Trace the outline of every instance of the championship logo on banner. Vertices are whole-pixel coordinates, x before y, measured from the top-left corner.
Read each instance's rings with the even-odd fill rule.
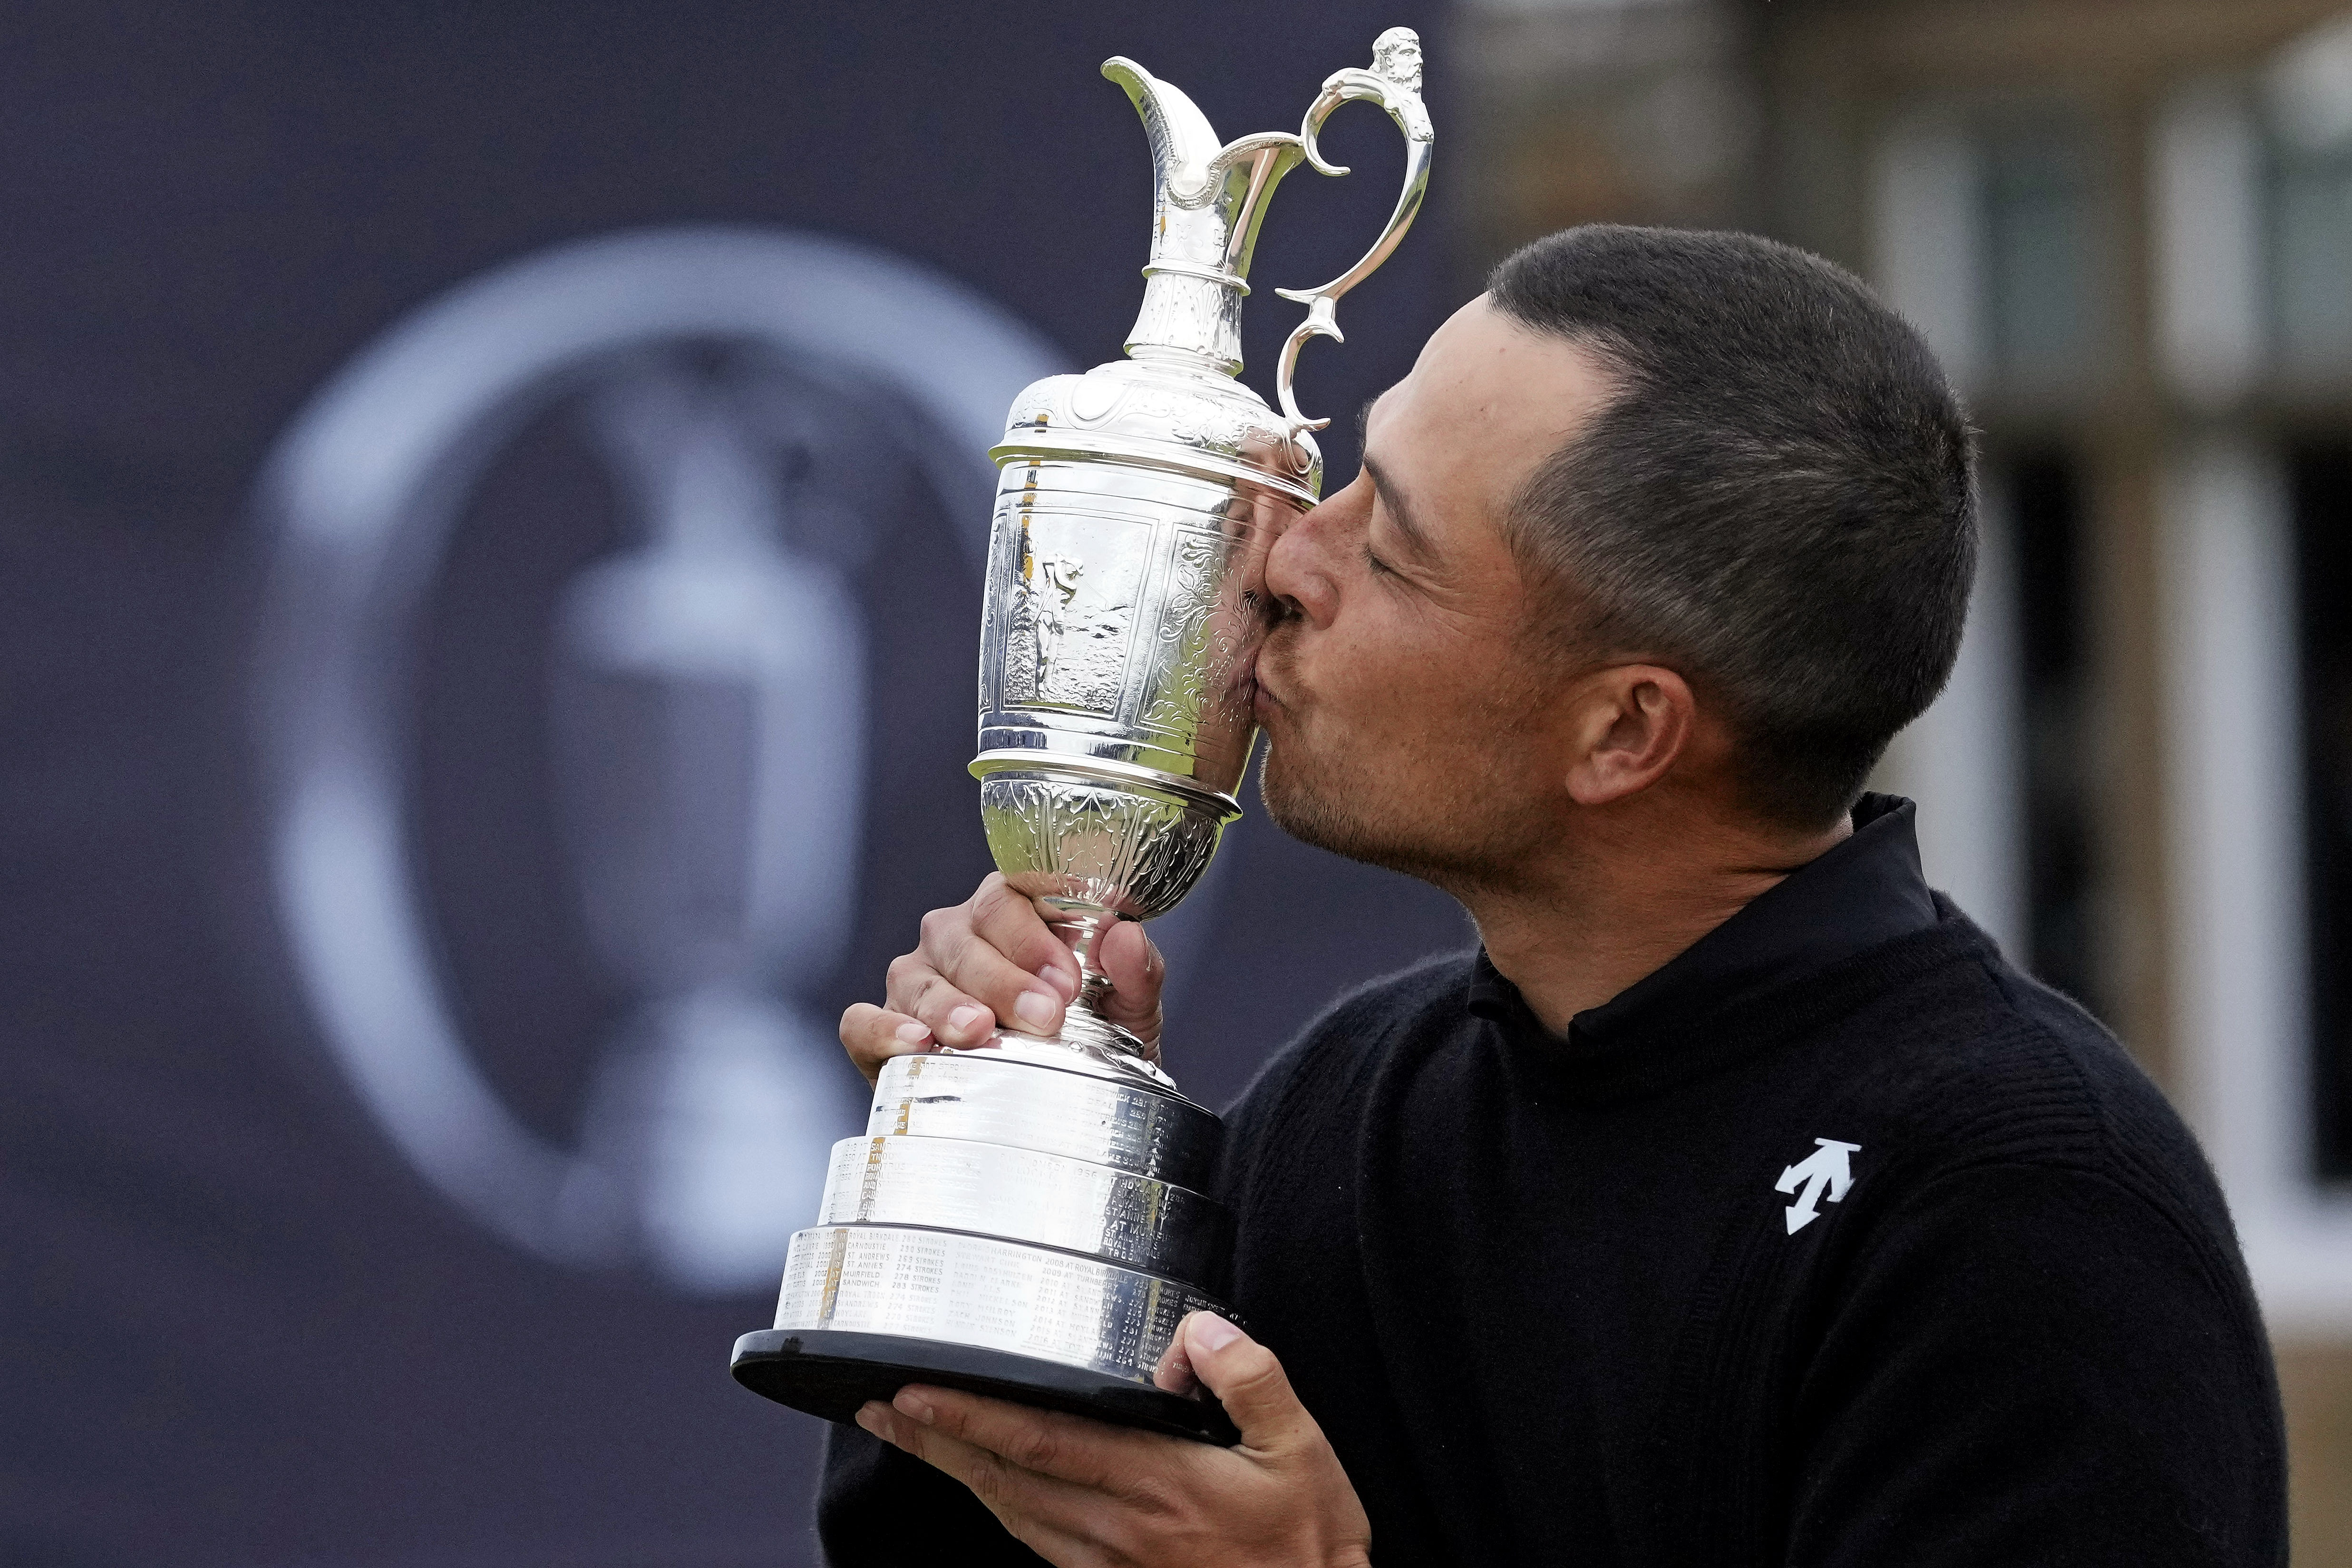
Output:
[[[936,496],[977,574],[995,473],[985,456],[1019,387],[1065,367],[1043,339],[976,294],[899,258],[830,238],[767,229],[675,228],[604,237],[523,258],[429,301],[362,353],[299,416],[267,467],[259,504],[270,557],[255,703],[276,914],[318,1037],[383,1134],[435,1189],[512,1245],[568,1266],[643,1268],[688,1293],[772,1289],[791,1235],[812,1214],[848,1087],[831,1015],[811,997],[837,968],[858,902],[869,718],[866,617],[851,581],[887,531],[858,509],[879,469],[912,469]],[[415,644],[424,603],[471,498],[501,449],[560,403],[602,464],[634,538],[575,574],[560,593],[545,680],[552,808],[595,962],[632,1004],[601,1044],[576,1138],[564,1144],[538,1131],[502,1098],[453,998],[421,873],[413,805]],[[812,451],[840,470],[815,503],[788,482]]]

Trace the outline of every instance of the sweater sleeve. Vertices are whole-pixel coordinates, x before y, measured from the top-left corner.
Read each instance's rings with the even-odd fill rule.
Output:
[[[1787,1563],[1810,1568],[2147,1565],[2269,1565],[2285,1563],[2284,1437],[2271,1356],[2243,1275],[2200,1237],[2205,1226],[2095,1171],[2017,1163],[1959,1172],[1924,1187],[1864,1249],[1799,1386]]]

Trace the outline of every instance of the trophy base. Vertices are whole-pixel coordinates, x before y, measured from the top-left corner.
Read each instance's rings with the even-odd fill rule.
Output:
[[[830,1421],[848,1424],[867,1400],[887,1402],[910,1383],[942,1386],[1222,1446],[1237,1443],[1239,1434],[1214,1398],[1192,1399],[1072,1366],[995,1350],[905,1336],[831,1330],[768,1330],[745,1333],[736,1342],[730,1367],[738,1383],[765,1397]]]

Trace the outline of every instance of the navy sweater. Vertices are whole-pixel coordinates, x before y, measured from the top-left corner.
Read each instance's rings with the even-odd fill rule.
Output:
[[[1273,1062],[1232,1113],[1223,1194],[1240,1219],[1230,1297],[1325,1428],[1371,1518],[1376,1564],[1810,1565],[2271,1564],[2285,1562],[2284,1436],[2269,1352],[2221,1195],[2190,1135],[2109,1036],[2074,1005],[2024,976],[1920,878],[1910,804],[1866,796],[1853,834],[1644,981],[1551,1037],[1481,954],[1428,963],[1344,999]],[[845,1426],[829,1447],[819,1529],[835,1564],[1035,1563],[950,1480]]]

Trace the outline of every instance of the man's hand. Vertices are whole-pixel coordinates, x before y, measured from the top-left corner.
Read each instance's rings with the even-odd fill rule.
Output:
[[[971,1046],[986,1038],[1000,1021],[1013,1028],[1047,1036],[1058,1028],[1078,986],[1078,966],[1071,951],[1042,918],[1034,903],[992,872],[967,903],[925,916],[918,949],[893,961],[888,971],[885,1006],[856,1003],[842,1016],[839,1037],[870,1084],[889,1058],[950,1046]],[[1103,1016],[1134,1034],[1157,1058],[1163,969],[1160,954],[1135,922],[1120,921],[1101,934],[1096,957],[1113,984]]]
[[[1181,1391],[1193,1376],[1219,1397],[1242,1435],[1237,1447],[1223,1448],[933,1387],[909,1386],[890,1405],[868,1403],[856,1417],[860,1426],[964,1482],[1018,1540],[1062,1568],[1369,1568],[1370,1523],[1320,1426],[1299,1404],[1276,1356],[1219,1316],[1195,1311],[1181,1325],[1158,1375],[1161,1386]]]

